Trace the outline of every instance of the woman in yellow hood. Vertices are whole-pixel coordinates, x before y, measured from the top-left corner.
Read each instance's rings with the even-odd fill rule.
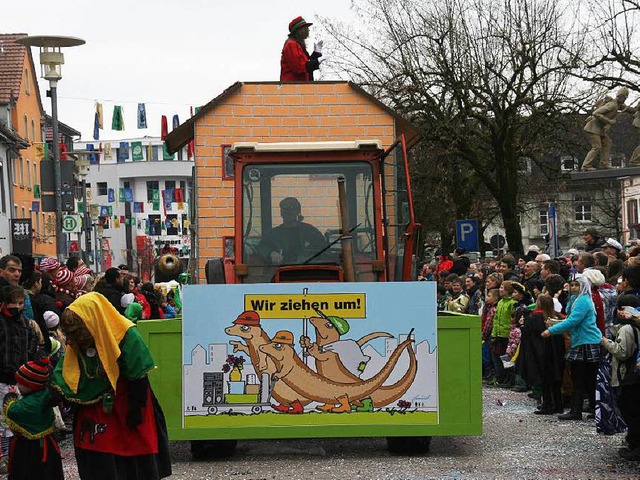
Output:
[[[133,323],[121,315],[102,294],[92,292],[79,297],[62,314],[62,324],[68,343],[65,355],[58,363],[53,375],[52,383],[65,399],[77,404],[74,422],[74,443],[80,479],[158,479],[171,475],[171,466],[168,451],[168,441],[164,416],[148,382],[147,375],[154,367],[153,359]]]

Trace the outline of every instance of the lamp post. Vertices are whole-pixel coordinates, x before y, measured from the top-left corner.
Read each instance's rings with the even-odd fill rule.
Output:
[[[56,253],[59,261],[63,261],[65,245],[62,230],[62,185],[59,144],[57,101],[57,82],[62,78],[61,66],[64,62],[64,57],[61,48],[77,46],[85,44],[84,40],[76,37],[54,36],[27,36],[15,41],[28,47],[40,47],[40,61],[42,73],[42,77],[49,81],[49,88],[52,110],[52,141],[54,168],[56,236]]]

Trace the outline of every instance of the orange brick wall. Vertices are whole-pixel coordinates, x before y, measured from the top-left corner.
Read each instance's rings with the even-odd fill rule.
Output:
[[[195,161],[198,179],[198,216],[199,278],[204,279],[204,266],[208,259],[222,256],[222,237],[234,235],[234,201],[233,180],[222,180],[222,158],[221,145],[240,142],[351,141],[358,139],[379,139],[385,148],[392,144],[396,136],[395,120],[391,115],[354,90],[346,83],[310,83],[306,84],[244,84],[241,89],[195,122]],[[303,211],[304,216],[312,213]]]

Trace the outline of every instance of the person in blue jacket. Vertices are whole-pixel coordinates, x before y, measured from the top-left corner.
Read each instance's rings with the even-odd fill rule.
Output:
[[[565,353],[565,358],[570,364],[573,390],[571,408],[570,412],[557,416],[561,420],[582,420],[582,404],[585,393],[595,397],[597,367],[600,360],[600,342],[602,335],[597,327],[595,309],[591,296],[590,284],[586,278],[579,276],[570,282],[570,289],[571,297],[567,306],[568,315],[566,319],[542,332],[541,337],[546,338],[557,334],[570,333],[571,340],[570,349]]]

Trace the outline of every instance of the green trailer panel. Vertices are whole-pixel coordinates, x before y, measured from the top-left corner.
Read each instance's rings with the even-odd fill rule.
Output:
[[[297,415],[282,415],[291,421],[291,425],[279,426],[260,425],[254,416],[246,416],[246,424],[235,417],[234,425],[215,427],[182,426],[182,322],[178,320],[154,320],[138,322],[138,329],[149,346],[157,367],[150,377],[151,384],[165,414],[170,440],[261,439],[280,438],[361,437],[389,437],[482,435],[481,340],[480,317],[469,315],[451,315],[440,313],[438,317],[438,348],[439,420],[437,424],[412,425],[416,418],[400,414],[390,415],[383,421],[365,423],[368,414],[317,415],[323,420],[318,424],[302,423]]]

